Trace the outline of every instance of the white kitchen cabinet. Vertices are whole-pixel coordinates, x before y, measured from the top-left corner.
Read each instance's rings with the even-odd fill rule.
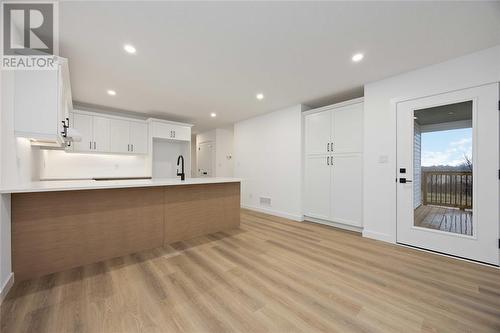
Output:
[[[324,155],[310,155],[306,157],[305,166],[305,173],[304,177],[305,181],[305,212],[304,210],[305,215],[326,220],[330,218],[331,190],[331,177],[330,156]]]
[[[75,142],[73,146],[73,152],[89,152],[112,153],[137,154],[148,154],[148,123],[144,121],[109,115],[105,115],[84,111],[77,111],[73,113],[73,127],[82,134],[82,138],[81,142]]]
[[[144,122],[140,122],[130,121],[130,148],[131,152],[139,154],[146,154],[148,151],[148,124]]]
[[[71,145],[73,146],[72,151],[77,152],[109,152],[110,148],[110,121],[107,117],[95,116],[90,114],[74,112],[73,115],[73,121],[72,125],[81,135],[81,142],[75,142]]]
[[[332,115],[331,120],[332,138],[331,136],[332,145],[331,150],[335,153],[344,153],[361,152],[363,145],[363,103],[358,103],[335,109],[331,111]]]
[[[304,120],[305,135],[304,140],[305,146],[304,163],[305,167],[304,180],[304,214],[310,217],[356,227],[362,227],[362,201],[363,123],[363,103],[361,99],[350,101],[305,112]]]
[[[331,168],[331,180],[330,189],[331,187],[330,220],[349,225],[360,227],[362,226],[362,155],[358,153],[350,154],[336,154],[332,155]]]
[[[93,121],[92,116],[86,114],[74,113],[73,118],[72,126],[80,133],[81,137],[81,141],[72,143],[73,151],[88,152],[93,150]]]
[[[166,121],[155,119],[150,119],[151,128],[153,137],[157,138],[173,140],[184,141],[191,141],[191,127],[192,125],[173,122]]]
[[[33,139],[38,146],[65,147],[65,139],[62,134],[63,130],[63,123],[69,115],[72,110],[72,103],[68,64],[66,59],[58,57],[56,69],[50,70],[41,70],[15,71],[14,76],[14,94],[13,99],[14,105],[14,120],[15,136]]]
[[[106,117],[97,116],[93,116],[93,150],[97,152],[110,152],[110,119]]]
[[[331,111],[327,110],[327,111],[320,112],[309,115],[305,119],[305,144],[306,150],[308,154],[325,154],[329,153],[330,149],[331,141]]]
[[[132,121],[121,119],[110,119],[110,152],[117,153],[125,153],[146,154],[148,150],[148,126],[146,122],[138,121]]]
[[[126,120],[118,119],[110,119],[110,151],[118,153],[130,153],[130,122]]]

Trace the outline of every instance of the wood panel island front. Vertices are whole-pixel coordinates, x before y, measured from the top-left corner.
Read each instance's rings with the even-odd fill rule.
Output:
[[[218,178],[198,180],[194,178],[181,183],[177,180],[151,180],[99,182],[38,182],[27,189],[3,190],[3,193],[11,193],[12,252],[13,270],[17,281],[28,279],[148,249],[157,247],[202,235],[235,228],[240,225],[240,181],[236,179]]]

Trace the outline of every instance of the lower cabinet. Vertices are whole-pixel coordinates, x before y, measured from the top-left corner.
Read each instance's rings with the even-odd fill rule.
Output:
[[[305,165],[304,212],[306,216],[335,222],[358,227],[362,227],[362,154],[358,153],[350,154],[324,155],[311,155],[306,157]]]
[[[312,155],[306,157],[305,170],[305,215],[316,218],[325,219],[330,219],[331,190],[331,177],[330,156],[322,155]]]
[[[335,222],[361,227],[362,225],[362,155],[354,153],[352,154],[337,154],[332,157],[333,160],[331,168],[332,172],[330,185],[331,191],[331,206],[330,219]]]

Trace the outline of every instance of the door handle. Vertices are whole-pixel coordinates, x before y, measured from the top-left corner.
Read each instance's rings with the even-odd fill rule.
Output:
[[[132,143],[131,145],[131,151],[133,152],[134,151],[134,147]]]
[[[89,148],[91,151],[92,147],[92,141],[89,141]]]
[[[330,143],[327,143],[327,152],[331,151],[330,150]]]
[[[327,158],[327,165],[330,165],[329,161],[330,159],[329,155]]]
[[[94,140],[94,150],[96,150],[96,142]]]
[[[399,181],[399,183],[403,183],[401,184],[407,183],[411,183],[412,181],[413,180],[408,180],[405,178],[400,178]]]

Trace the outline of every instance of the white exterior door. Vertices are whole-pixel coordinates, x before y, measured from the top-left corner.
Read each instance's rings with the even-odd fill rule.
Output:
[[[331,186],[331,163],[332,157],[329,155],[307,155],[305,163],[305,173],[304,177],[305,183],[305,203],[304,212],[306,216],[327,220],[330,219]]]
[[[426,249],[496,265],[499,265],[499,251],[498,247],[499,231],[499,119],[498,103],[499,99],[499,88],[497,83],[483,86],[397,103],[397,242]],[[421,110],[430,110],[459,103],[469,103],[471,111],[471,123],[472,157],[471,166],[473,180],[468,195],[471,200],[470,209],[450,207],[450,202],[454,202],[462,190],[443,192],[445,199],[433,202],[433,197],[424,192],[424,197],[430,198],[431,204],[427,204],[423,213],[414,213],[414,185],[413,178],[415,165],[414,134],[414,123],[419,121]],[[468,215],[472,221],[467,233],[457,232],[456,226],[448,228],[441,228],[444,223],[455,222],[447,217]],[[435,183],[434,178],[423,182],[426,187],[423,191],[449,188],[458,182],[455,175],[455,180],[445,179]],[[434,211],[433,216],[422,223],[417,223],[428,211]],[[454,116],[463,111],[450,110],[445,113]],[[445,123],[432,124],[434,130]],[[423,124],[423,132],[429,125]],[[453,147],[445,152],[452,153]],[[433,225],[437,218],[439,223]],[[435,114],[435,119],[441,117]]]

